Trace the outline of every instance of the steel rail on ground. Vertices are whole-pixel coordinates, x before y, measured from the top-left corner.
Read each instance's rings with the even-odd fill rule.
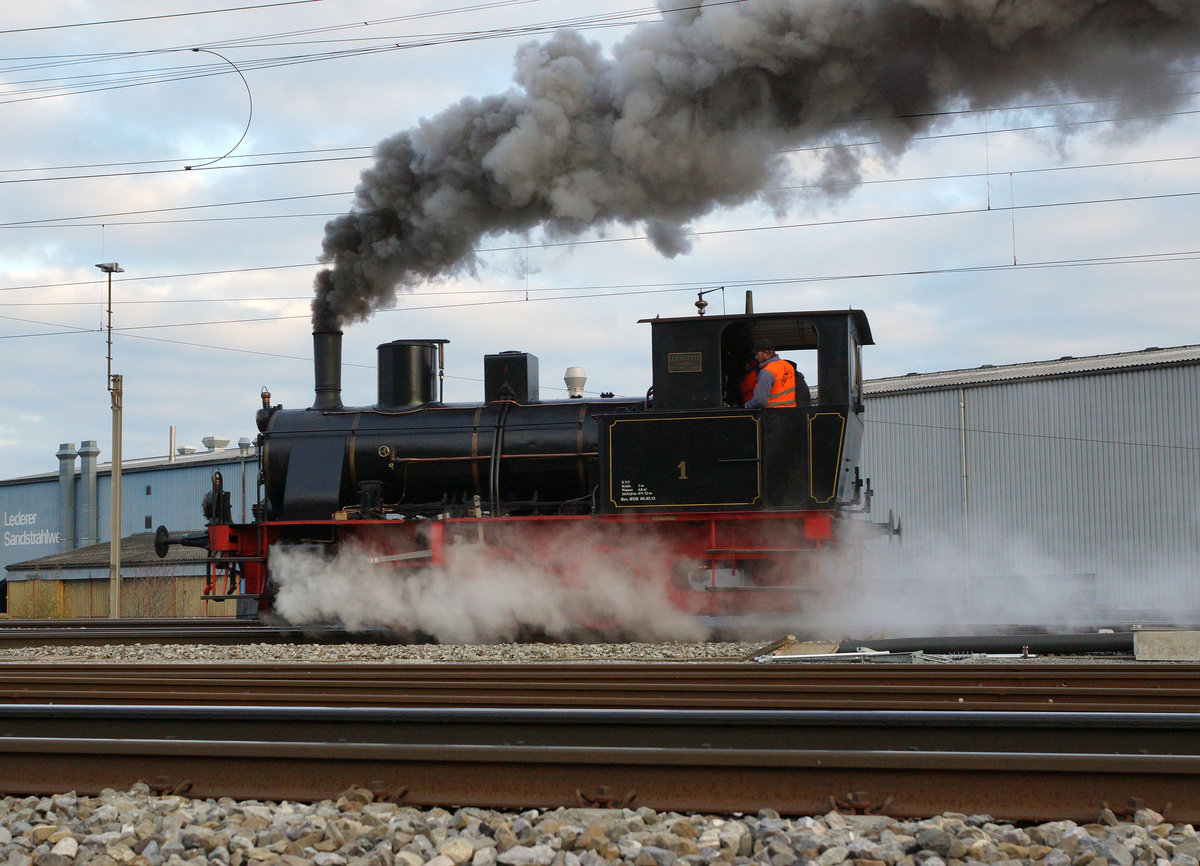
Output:
[[[1129,663],[1091,664],[957,664],[952,666],[843,664],[663,663],[629,662],[335,664],[331,663],[56,663],[0,662],[0,703],[249,704],[329,706],[430,707],[764,709],[821,709],[1075,711],[1200,712],[1200,665]]]
[[[920,816],[954,808],[1010,820],[1094,819],[1103,809],[1145,804],[1175,822],[1200,820],[1200,714],[1097,713],[548,710],[7,705],[0,710],[0,790],[9,794],[90,793],[146,781],[159,791],[210,797],[311,800],[329,798],[354,785],[417,806],[467,804],[491,808],[648,806],[657,810],[743,812],[768,807],[791,814],[841,810]]]

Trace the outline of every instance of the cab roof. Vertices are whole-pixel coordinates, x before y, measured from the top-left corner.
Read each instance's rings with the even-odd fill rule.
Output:
[[[823,318],[849,318],[853,320],[861,345],[875,345],[865,312],[857,309],[846,310],[804,311],[699,316],[695,315],[669,318],[658,317],[639,320],[639,323],[720,322],[734,323],[752,320],[751,333],[754,339],[770,341],[780,347],[794,349],[815,347],[817,343],[815,330],[806,321]]]

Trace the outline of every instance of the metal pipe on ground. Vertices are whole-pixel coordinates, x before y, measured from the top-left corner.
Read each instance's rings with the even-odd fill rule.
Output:
[[[1084,655],[1092,653],[1115,653],[1132,654],[1134,650],[1134,636],[1132,632],[1115,632],[1111,633],[1065,634],[1024,634],[915,637],[878,639],[842,640],[836,653],[853,653],[865,649],[895,653],[920,652],[939,654],[1018,654],[1031,653],[1045,655]]]

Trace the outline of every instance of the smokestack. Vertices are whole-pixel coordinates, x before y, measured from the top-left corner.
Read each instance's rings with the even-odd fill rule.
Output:
[[[341,409],[343,405],[341,399],[341,368],[342,330],[326,329],[313,331],[315,394],[315,401],[311,409],[324,411]]]
[[[72,550],[76,548],[75,462],[78,455],[73,443],[62,443],[57,454],[60,463],[58,497],[58,522],[60,537],[60,552]]]
[[[98,527],[98,476],[97,459],[100,453],[96,440],[83,440],[78,451],[81,462],[81,488],[78,514],[79,524],[79,547],[85,547],[96,544],[99,540]]]

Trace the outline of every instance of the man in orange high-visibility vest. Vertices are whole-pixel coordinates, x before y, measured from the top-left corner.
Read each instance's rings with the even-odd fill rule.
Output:
[[[757,382],[758,376],[758,363],[756,357],[752,357],[747,361],[745,374],[739,386],[739,391],[742,404],[745,405],[748,401],[752,399]]]
[[[772,344],[763,342],[756,345],[755,358],[758,364],[758,377],[753,396],[745,404],[745,408],[783,408],[796,406],[797,371],[790,363],[779,358]]]

